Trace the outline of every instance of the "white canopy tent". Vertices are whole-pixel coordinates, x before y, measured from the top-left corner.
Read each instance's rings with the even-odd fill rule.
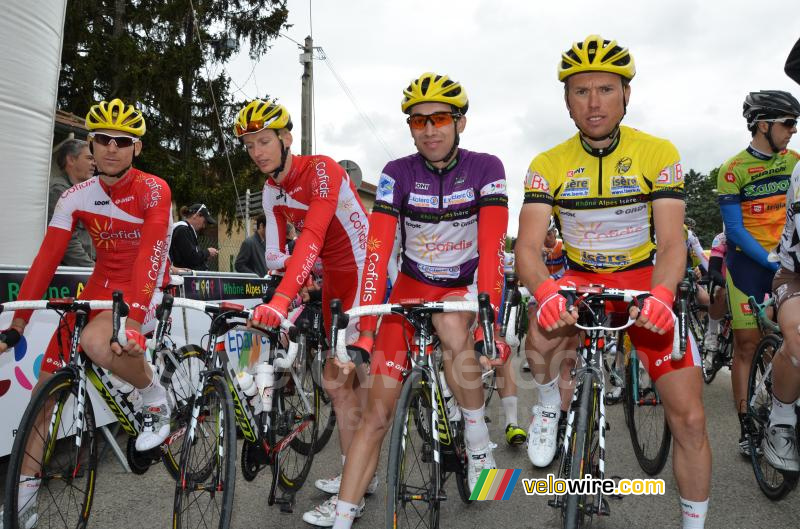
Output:
[[[65,13],[66,0],[48,0],[44,2],[32,2],[28,0],[4,0],[3,15],[0,20],[0,129],[0,264],[29,266],[37,253],[44,234],[47,218],[47,195]]]

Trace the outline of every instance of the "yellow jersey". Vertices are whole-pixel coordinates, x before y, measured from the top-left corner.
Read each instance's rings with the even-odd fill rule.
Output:
[[[536,156],[530,164],[525,180],[525,203],[545,203],[552,206],[559,222],[570,269],[602,273],[610,273],[654,264],[656,248],[651,201],[661,198],[685,199],[683,173],[677,149],[667,140],[655,137],[629,127],[621,126],[617,140],[606,149],[592,149],[577,134],[565,142]]]

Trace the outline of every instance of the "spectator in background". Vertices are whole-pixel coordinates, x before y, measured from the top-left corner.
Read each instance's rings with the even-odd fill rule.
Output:
[[[61,143],[55,152],[55,160],[59,168],[59,173],[52,178],[49,186],[48,209],[48,223],[52,218],[55,207],[62,194],[71,187],[87,180],[94,175],[95,167],[94,159],[86,141],[70,138]],[[90,234],[79,220],[73,231],[61,264],[67,266],[94,267],[96,255]]]
[[[182,220],[173,225],[172,238],[169,254],[173,265],[177,267],[203,271],[208,269],[207,261],[218,256],[218,249],[211,247],[204,249],[199,248],[197,233],[202,230],[209,224],[214,225],[216,222],[205,204],[194,204],[189,207],[182,207],[180,212]]]
[[[260,277],[265,277],[267,270],[265,256],[266,251],[265,240],[265,230],[266,218],[263,213],[256,218],[256,228],[255,233],[243,241],[235,261],[235,271],[243,273],[253,273]]]

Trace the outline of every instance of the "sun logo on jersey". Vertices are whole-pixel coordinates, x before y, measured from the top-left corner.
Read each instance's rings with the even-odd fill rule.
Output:
[[[429,238],[422,234],[416,236],[415,241],[418,246],[419,251],[422,258],[427,259],[432,263],[435,256],[437,256],[440,252],[437,244],[440,238],[440,234],[435,234]]]
[[[372,237],[368,239],[367,244],[367,251],[369,252],[373,252],[377,251],[380,247],[381,245],[381,241],[374,237]]]
[[[142,291],[145,295],[149,296],[153,294],[155,289],[155,285],[154,282],[150,281],[146,283],[142,289]]]
[[[108,249],[116,246],[116,239],[109,237],[109,231],[111,227],[111,223],[107,220],[101,225],[98,219],[94,218],[92,224],[89,228],[89,232],[97,249]]]

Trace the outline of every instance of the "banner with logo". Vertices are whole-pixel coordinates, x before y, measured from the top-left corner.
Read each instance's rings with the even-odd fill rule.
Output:
[[[0,456],[10,453],[14,434],[30,398],[30,394],[39,379],[44,353],[60,319],[54,311],[35,311],[22,339],[16,347],[0,355],[0,408],[2,415],[0,422]],[[178,296],[209,301],[234,301],[249,308],[258,304],[268,288],[267,281],[248,274],[212,274],[186,276]],[[200,344],[201,338],[207,334],[210,319],[206,314],[195,311],[176,309],[172,315],[172,337],[179,346],[189,343]],[[231,359],[240,369],[253,364],[266,346],[266,340],[245,330],[235,330],[225,335],[225,344]],[[56,298],[79,297],[89,277],[89,269],[59,268],[43,297],[49,299]],[[8,270],[0,269],[0,302],[16,301],[26,269],[14,267]],[[92,401],[98,427],[112,422],[116,419],[91,387]],[[9,328],[12,315],[4,312],[0,317],[0,329]]]

